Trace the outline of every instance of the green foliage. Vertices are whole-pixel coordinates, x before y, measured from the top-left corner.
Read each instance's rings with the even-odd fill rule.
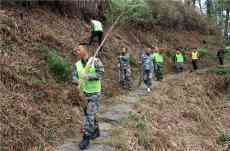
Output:
[[[136,67],[138,66],[138,64],[134,57],[131,55],[130,58],[130,65]]]
[[[50,129],[52,128],[48,129],[47,134],[47,138],[46,138],[48,143],[51,144],[53,144],[56,138],[56,132],[57,134],[56,129]]]
[[[205,58],[214,59],[216,58],[216,54],[215,54],[211,52],[206,48],[201,48],[198,50],[201,58]]]
[[[226,76],[230,76],[230,68],[229,67],[225,67],[219,66],[215,68],[210,70],[210,72],[218,75]]]
[[[7,52],[7,53],[12,52],[16,50],[16,43],[12,41],[0,41],[0,53]]]
[[[225,51],[226,53],[230,53],[230,47],[225,47]]]
[[[60,56],[56,53],[58,52],[52,51],[54,52],[50,52],[48,56],[48,63],[50,71],[51,71],[58,81],[66,81],[68,78],[71,72],[71,65],[69,64],[67,59],[66,58],[64,59]]]
[[[137,122],[136,127],[136,128],[140,130],[144,130],[146,127],[145,123],[143,123],[145,122],[141,120]]]
[[[113,93],[110,91],[108,91],[108,93],[107,91],[105,95],[108,97],[113,97]]]
[[[36,150],[37,151],[44,151],[45,149],[45,148],[44,144],[39,144]]]
[[[230,47],[226,47],[225,50],[225,61],[228,62],[230,61]]]
[[[137,114],[130,112],[128,118],[130,120],[134,121],[135,123],[135,127],[140,130],[144,130],[146,128],[145,121]]]
[[[125,24],[139,24],[150,23],[154,21],[153,15],[152,14],[151,9],[145,0],[111,0],[108,8],[106,14],[107,19],[111,22],[112,22],[117,19],[116,18],[122,14],[123,14],[122,19],[121,17],[121,22]]]
[[[209,52],[207,48],[201,48],[197,51],[199,51],[199,54],[201,58],[205,57],[205,55],[206,57]]]
[[[66,58],[61,57],[58,53],[57,50],[53,49],[49,49],[48,47],[42,47],[41,50],[43,52],[47,59],[48,66],[50,71],[54,77],[58,82],[64,82],[68,80],[71,74],[71,65],[69,63],[68,59]]]
[[[119,15],[123,14],[121,19],[121,23],[128,25],[137,25],[149,29],[154,25],[158,25],[164,27],[175,30],[194,30],[202,32],[207,33],[209,28],[207,18],[201,15],[191,7],[186,7],[181,3],[176,3],[170,0],[166,0],[162,1],[158,0],[111,0],[107,8],[106,13],[106,17],[109,22],[113,22]]]

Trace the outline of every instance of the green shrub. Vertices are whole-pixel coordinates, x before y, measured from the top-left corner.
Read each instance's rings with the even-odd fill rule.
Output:
[[[161,0],[163,1],[157,0],[110,0],[109,4],[106,11],[106,17],[110,22],[114,22],[114,21],[120,14],[124,14],[121,20],[122,23],[128,25],[140,25],[145,27],[150,28],[154,25],[158,25],[162,27],[165,27],[169,29],[178,30],[182,30],[182,29],[191,31],[193,30],[202,32],[206,34],[211,26],[207,26],[209,25],[208,19],[198,13],[194,8],[185,6],[181,3],[177,3],[171,0]]]
[[[110,91],[108,91],[108,93],[107,91],[105,95],[108,97],[113,97],[113,93]]]
[[[219,66],[215,68],[210,70],[210,72],[218,75],[226,76],[230,76],[230,68],[229,67],[225,67]]]
[[[60,81],[64,82],[67,81],[71,73],[71,66],[68,62],[67,58],[64,58],[64,59],[60,56],[58,54],[55,50],[53,50],[49,52],[48,55],[47,60],[48,58],[48,65],[50,70],[54,76],[57,81],[62,82]]]
[[[216,58],[216,54],[213,53],[208,50],[208,48],[201,48],[198,50],[201,58],[205,58],[214,59]]]
[[[230,51],[230,47],[225,47],[225,51],[229,53]]]
[[[197,51],[199,51],[199,54],[201,58],[205,57],[208,53],[209,52],[207,48],[201,48]]]
[[[138,64],[134,57],[131,55],[130,58],[130,65],[136,67],[138,66]]]
[[[122,19],[121,17],[121,22],[125,24],[139,24],[150,23],[154,21],[153,15],[152,14],[151,9],[148,4],[145,0],[111,0],[109,4],[109,6],[106,12],[106,16],[109,21],[112,22],[120,15],[123,14]]]

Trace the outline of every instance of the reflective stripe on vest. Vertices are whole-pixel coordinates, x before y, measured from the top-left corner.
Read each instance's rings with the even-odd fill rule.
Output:
[[[164,61],[163,55],[162,55],[158,53],[157,52],[154,56],[155,62],[158,63],[163,63]]]
[[[198,51],[193,51],[192,54],[192,59],[194,60],[198,59],[199,55],[198,57]]]
[[[176,54],[176,62],[184,62],[184,58],[182,54]]]
[[[101,81],[99,80],[84,80],[83,75],[86,74],[94,74],[95,76],[96,72],[96,68],[95,67],[91,67],[87,73],[86,72],[84,67],[83,66],[81,61],[78,61],[75,65],[77,69],[77,73],[79,77],[80,84],[80,88],[83,92],[90,93],[96,93],[101,92]]]
[[[103,31],[102,23],[101,22],[96,20],[92,20],[93,30],[94,31]]]

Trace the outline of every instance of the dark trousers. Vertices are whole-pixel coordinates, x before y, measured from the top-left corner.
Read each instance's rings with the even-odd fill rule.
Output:
[[[150,87],[152,84],[151,79],[152,81],[152,74],[151,70],[144,70],[143,76],[144,82],[144,84],[148,87]]]
[[[222,65],[224,64],[224,58],[222,57],[218,57],[219,59],[219,64]]]
[[[197,60],[192,60],[193,69],[196,70],[198,69]]]
[[[100,45],[102,41],[103,33],[102,31],[94,31],[91,33],[90,42],[89,40],[89,45],[91,45],[95,37],[96,38],[97,36],[98,40],[99,45]]]

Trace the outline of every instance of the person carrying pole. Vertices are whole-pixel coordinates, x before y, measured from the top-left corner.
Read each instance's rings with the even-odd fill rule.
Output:
[[[72,76],[73,83],[78,84],[81,91],[83,92],[86,99],[86,106],[84,110],[85,113],[84,116],[83,140],[79,143],[79,148],[82,149],[87,149],[90,143],[90,140],[94,139],[100,136],[100,132],[98,122],[96,118],[96,115],[99,110],[100,105],[101,91],[102,87],[101,82],[102,77],[104,73],[104,67],[102,63],[98,58],[94,58],[94,64],[90,66],[87,66],[87,62],[91,62],[93,58],[89,56],[89,51],[88,53],[87,48],[86,44],[79,44],[75,49],[75,50],[77,54],[80,58],[80,60],[76,62],[73,68],[73,78]]]
[[[157,69],[155,60],[154,59],[155,56],[157,52],[155,51],[158,50],[158,47],[153,47],[152,51],[153,65],[153,70],[154,76],[155,78],[156,69]]]

